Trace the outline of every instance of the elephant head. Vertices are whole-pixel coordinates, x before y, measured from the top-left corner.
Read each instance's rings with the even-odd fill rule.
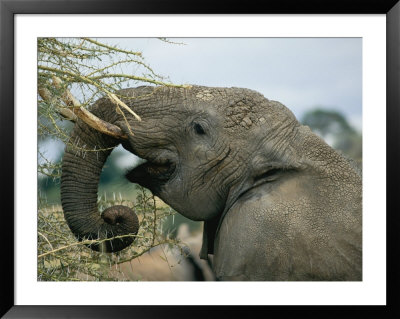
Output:
[[[119,91],[117,95],[141,117],[141,122],[127,112],[123,115],[115,111],[115,105],[107,98],[102,98],[93,105],[91,112],[106,122],[121,128],[127,138],[119,139],[105,135],[78,121],[69,140],[73,146],[67,146],[63,160],[61,186],[61,197],[67,223],[77,238],[97,239],[118,236],[122,238],[106,242],[106,251],[119,251],[132,242],[132,238],[122,236],[137,232],[137,217],[124,207],[109,208],[100,215],[97,208],[97,189],[102,168],[112,149],[119,144],[147,161],[126,174],[128,179],[149,189],[181,214],[193,220],[206,221],[218,219],[226,208],[233,204],[242,191],[255,180],[259,182],[276,169],[287,169],[295,165],[288,155],[279,156],[285,149],[261,150],[260,145],[263,141],[258,136],[276,136],[279,129],[292,130],[292,125],[297,125],[294,116],[278,103],[269,101],[259,94],[248,89],[194,87],[188,88],[141,87]],[[92,245],[92,249],[100,249],[99,245]]]
[[[70,139],[72,146],[67,146],[63,161],[61,185],[61,199],[67,223],[77,238],[104,238],[118,236],[101,248],[109,252],[121,250],[132,243],[132,237],[123,236],[137,232],[137,218],[125,207],[111,207],[100,215],[97,206],[97,189],[102,168],[112,149],[118,144],[147,161],[127,173],[128,180],[146,187],[181,214],[190,219],[205,222],[202,256],[213,253],[216,235],[227,213],[245,219],[239,223],[247,224],[246,219],[256,221],[263,213],[265,221],[276,213],[274,209],[264,212],[258,208],[247,215],[244,209],[237,209],[245,201],[251,206],[265,206],[278,201],[284,213],[300,193],[303,197],[302,204],[306,207],[325,191],[331,192],[326,203],[341,202],[333,189],[323,183],[333,177],[349,181],[356,195],[349,197],[358,197],[359,180],[352,184],[357,175],[345,160],[309,130],[298,123],[294,115],[281,103],[269,100],[255,91],[238,88],[214,88],[194,86],[188,88],[156,87],[138,87],[117,92],[118,97],[141,117],[143,121],[138,121],[132,114],[122,109],[123,114],[115,111],[115,104],[107,98],[99,99],[90,110],[93,114],[122,131],[124,138],[110,137],[93,129],[82,122],[77,122]],[[292,181],[283,191],[278,189],[288,180]],[[298,192],[300,183],[305,183],[302,191]],[[224,225],[224,234],[228,232],[228,225]],[[99,245],[91,245],[92,249],[100,249]],[[232,232],[241,232],[239,225]],[[338,217],[348,222],[348,217]],[[309,193],[304,195],[305,188]]]

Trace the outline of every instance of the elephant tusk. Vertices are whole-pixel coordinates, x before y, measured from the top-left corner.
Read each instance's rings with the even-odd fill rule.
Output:
[[[74,108],[73,111],[79,118],[91,127],[104,134],[120,139],[128,139],[128,136],[123,133],[121,129],[117,126],[107,122],[97,117],[85,109],[81,107],[77,108]]]

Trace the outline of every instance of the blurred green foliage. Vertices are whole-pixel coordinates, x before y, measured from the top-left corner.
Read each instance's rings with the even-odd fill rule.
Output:
[[[362,162],[362,134],[353,127],[342,113],[334,110],[328,110],[317,108],[305,113],[302,118],[301,122],[305,125],[309,126],[313,131],[324,139],[334,148],[342,152],[346,156],[352,159],[360,165]]]

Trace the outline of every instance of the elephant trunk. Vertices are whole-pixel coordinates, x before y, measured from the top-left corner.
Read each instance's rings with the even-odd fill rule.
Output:
[[[78,240],[100,240],[99,242],[87,244],[90,248],[97,251],[110,252],[120,251],[132,243],[139,227],[137,215],[129,208],[124,206],[114,206],[107,209],[100,215],[97,205],[97,191],[103,165],[114,147],[121,143],[117,139],[103,134],[91,128],[84,123],[78,120],[65,151],[62,167],[61,186],[61,200],[65,218],[69,227]]]

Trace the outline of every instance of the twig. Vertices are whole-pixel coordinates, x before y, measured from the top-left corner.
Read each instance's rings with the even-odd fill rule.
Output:
[[[154,246],[155,239],[156,233],[156,222],[157,214],[156,203],[154,195],[152,195],[153,203],[153,213],[154,217],[153,226],[153,231],[152,246]]]
[[[38,255],[38,258],[41,258],[46,256],[50,254],[53,254],[61,250],[62,250],[75,246],[80,245],[84,245],[101,244],[107,241],[123,238],[130,237],[140,237],[144,238],[144,236],[141,236],[130,234],[126,235],[116,236],[115,237],[99,240],[88,240],[80,241],[61,247],[45,253]]]
[[[121,77],[138,81],[151,83],[153,84],[170,87],[183,88],[191,88],[191,85],[181,85],[168,83],[151,79],[143,77],[136,76],[123,74],[113,74],[109,73],[103,75],[93,76],[87,79],[93,80],[97,80],[107,78],[114,78]]]
[[[125,109],[129,112],[139,121],[141,121],[140,115],[139,117],[135,112],[134,112],[123,102],[114,94],[112,93],[108,93],[108,95],[111,101],[116,104],[123,107]]]
[[[38,231],[38,234],[44,238],[51,248],[53,250],[54,249],[50,242],[47,238],[47,237],[42,234],[42,233]]]
[[[100,132],[113,137],[121,139],[127,139],[128,137],[124,134],[120,128],[99,118],[84,108],[80,106],[79,102],[75,98],[66,88],[64,91],[62,97],[64,102],[70,109],[74,114],[91,127]],[[50,91],[44,88],[39,88],[38,91],[43,100],[51,102],[54,99],[51,94]],[[58,78],[54,76],[53,79],[53,85],[58,89],[62,89],[62,81]],[[58,108],[65,113],[65,108]]]
[[[76,122],[77,118],[77,117],[70,109],[63,107],[59,106],[58,108],[57,106],[57,112],[69,120]],[[47,88],[39,87],[38,90],[39,95],[43,98],[42,99],[48,102],[52,103],[56,102],[55,99]]]
[[[140,52],[134,52],[121,49],[98,42],[92,39],[86,38],[81,38],[84,40],[91,43],[95,44],[95,45],[109,49],[113,51],[129,54],[127,55],[136,55],[141,57],[142,55],[142,53]]]
[[[151,249],[160,245],[169,244],[173,244],[177,245],[177,241],[176,243],[175,241],[166,239],[166,240],[159,242],[153,246],[148,247],[139,253],[132,256],[130,258],[122,259],[116,262],[118,264],[124,263],[130,261],[139,257],[151,250]]]

